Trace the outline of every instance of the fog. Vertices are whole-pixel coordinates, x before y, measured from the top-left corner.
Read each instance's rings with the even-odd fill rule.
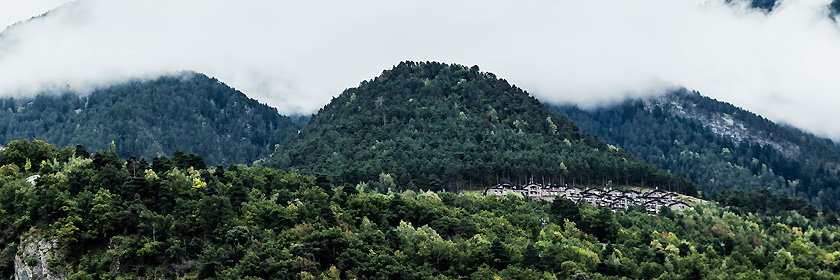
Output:
[[[0,96],[27,96],[46,91],[72,90],[84,95],[93,89],[135,78],[152,78],[185,69],[213,76],[286,114],[315,112],[346,88],[353,87],[404,60],[431,61],[475,65],[525,89],[545,102],[576,103],[586,107],[605,105],[629,97],[654,95],[682,86],[753,111],[775,121],[787,123],[840,141],[840,127],[833,122],[840,118],[840,78],[840,25],[827,18],[829,0],[786,0],[768,14],[741,4],[730,5],[720,1],[673,0],[523,1],[239,1],[193,0],[171,1],[80,0],[64,5],[45,16],[8,28],[0,34]],[[9,2],[0,2],[0,11],[8,11]]]

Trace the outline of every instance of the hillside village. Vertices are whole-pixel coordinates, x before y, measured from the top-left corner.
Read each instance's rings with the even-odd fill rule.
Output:
[[[486,190],[484,195],[493,195],[504,196],[510,193],[514,193],[526,197],[536,198],[551,201],[558,197],[568,199],[580,203],[587,203],[594,206],[608,207],[613,210],[623,210],[633,205],[644,205],[646,209],[649,213],[658,213],[663,205],[675,211],[682,211],[692,207],[687,203],[680,200],[678,195],[674,193],[656,189],[657,190],[644,191],[611,189],[605,190],[594,188],[590,188],[582,189],[576,186],[549,184],[543,185],[532,182],[522,186],[516,186],[509,184],[499,184]]]

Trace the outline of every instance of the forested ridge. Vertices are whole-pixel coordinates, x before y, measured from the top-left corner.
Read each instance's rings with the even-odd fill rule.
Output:
[[[150,162],[118,157],[113,148],[90,154],[76,146],[58,150],[43,141],[15,141],[0,156],[0,245],[0,279],[12,278],[14,256],[19,255],[27,265],[37,265],[41,260],[21,254],[21,240],[53,240],[57,247],[46,263],[57,273],[64,273],[70,279],[396,279],[581,279],[807,279],[839,279],[840,238],[836,215],[801,215],[796,205],[766,205],[761,202],[779,198],[764,192],[732,193],[724,198],[726,208],[703,202],[684,212],[674,212],[665,207],[659,215],[649,215],[641,205],[617,212],[560,199],[550,202],[511,195],[503,197],[464,193],[415,191],[387,194],[360,191],[351,185],[331,187],[327,180],[259,166],[206,167],[200,156],[176,152],[174,157],[156,157]],[[25,179],[34,173],[41,176],[32,185]],[[32,164],[33,159],[40,159],[44,164]]]
[[[628,185],[657,186],[696,196],[696,186],[683,178],[648,165],[597,138],[581,132],[565,116],[552,114],[544,105],[524,91],[489,73],[479,71],[477,66],[469,67],[432,62],[403,62],[372,80],[362,82],[358,87],[347,89],[317,113],[299,134],[291,136],[276,154],[258,164],[312,174],[321,173],[337,184],[356,184],[360,182],[372,182],[371,187],[381,192],[409,189],[453,190],[458,189],[480,189],[499,183],[525,183],[529,181],[597,185]]]
[[[629,100],[615,106],[586,111],[573,106],[552,106],[552,111],[566,115],[584,130],[598,136],[649,163],[677,173],[695,182],[706,192],[716,192],[726,189],[767,189],[774,193],[804,198],[820,207],[824,206],[835,212],[840,206],[840,177],[838,166],[840,162],[840,147],[828,139],[820,138],[791,127],[778,125],[764,118],[729,104],[703,96],[696,92],[681,90],[648,100]],[[735,137],[715,133],[709,126],[709,120],[719,122],[723,119],[731,120],[732,124],[715,128],[719,130],[733,129]],[[746,128],[739,132],[741,124]]]
[[[201,154],[210,164],[250,163],[271,153],[277,145],[289,134],[297,130],[296,125],[287,117],[280,115],[275,109],[250,98],[215,79],[197,73],[186,72],[147,81],[133,81],[93,91],[89,96],[80,96],[74,93],[56,93],[39,95],[33,98],[0,98],[0,143],[4,144],[17,139],[40,139],[60,146],[71,145],[83,145],[95,150],[107,148],[108,143],[114,141],[118,148],[117,153],[122,156],[133,155],[149,159],[157,155],[163,155],[177,149]]]
[[[13,140],[0,155],[0,279],[14,278],[16,257],[19,266],[46,266],[70,279],[658,279],[840,279],[840,225],[828,198],[809,196],[819,184],[831,182],[832,143],[773,123],[737,108],[689,92],[676,93],[666,102],[629,101],[611,109],[588,112],[572,107],[552,107],[556,114],[524,91],[477,68],[437,63],[404,62],[355,88],[348,88],[309,120],[299,133],[290,133],[305,117],[288,118],[205,76],[167,77],[147,82],[138,81],[96,92],[99,97],[38,97],[25,103],[18,99],[3,99],[2,110],[31,132],[73,139],[80,130],[51,134],[63,122],[99,130],[107,126],[100,120],[80,119],[84,111],[94,112],[113,122],[133,113],[135,103],[120,95],[131,92],[136,99],[159,98],[175,91],[206,94],[210,97],[182,97],[183,104],[202,103],[194,107],[151,103],[164,111],[144,111],[159,118],[182,117],[223,124],[205,133],[226,132],[240,137],[237,143],[223,143],[228,149],[273,148],[269,131],[289,136],[272,156],[252,166],[205,160],[199,149],[159,150],[144,156],[130,156],[143,142],[88,136],[93,146],[72,144],[62,149],[42,140]],[[446,190],[480,189],[498,183],[547,182],[602,186],[628,185],[666,188],[697,196],[697,185],[664,168],[701,183],[706,200],[681,213],[665,207],[653,216],[641,205],[621,212],[560,199],[550,202],[511,194],[504,197]],[[703,128],[703,122],[670,114],[668,104],[692,104],[693,113],[711,118],[724,113],[767,138],[744,138],[751,141],[801,146],[795,154],[747,142],[737,143]],[[24,250],[35,242],[56,245],[44,261]],[[188,127],[174,126],[157,131],[177,144]],[[142,128],[154,120],[132,117],[118,127]],[[636,160],[628,151],[661,168]],[[828,189],[816,191],[820,195],[832,195]]]

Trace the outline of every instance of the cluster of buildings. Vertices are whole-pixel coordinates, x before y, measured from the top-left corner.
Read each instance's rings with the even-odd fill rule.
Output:
[[[674,193],[660,190],[641,191],[612,189],[610,190],[604,190],[596,188],[592,188],[582,189],[575,186],[548,184],[544,186],[533,182],[522,186],[516,186],[508,184],[501,184],[488,188],[485,192],[486,195],[492,195],[505,196],[509,193],[515,193],[525,197],[537,198],[549,201],[553,201],[556,197],[568,199],[580,203],[587,203],[594,206],[599,206],[608,207],[614,210],[622,210],[634,205],[644,205],[649,213],[658,213],[662,206],[666,206],[676,211],[682,211],[691,207],[690,205],[680,200],[678,195]]]

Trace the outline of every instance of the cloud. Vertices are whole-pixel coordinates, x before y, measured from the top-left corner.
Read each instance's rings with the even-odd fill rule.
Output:
[[[15,23],[22,22],[36,16],[41,15],[69,1],[67,0],[28,0],[24,1],[18,0],[0,0],[0,31]]]
[[[436,61],[474,65],[516,84],[544,101],[578,103],[586,107],[620,101],[626,97],[660,94],[669,88],[683,86],[752,111],[776,121],[788,123],[834,139],[840,139],[840,126],[833,124],[840,114],[834,107],[840,103],[840,25],[827,18],[829,0],[783,1],[769,14],[741,5],[728,5],[722,0],[698,1],[683,0],[513,1],[255,1],[188,0],[174,1],[79,0],[54,11],[49,15],[6,30],[0,36],[0,96],[30,95],[44,90],[73,89],[82,92],[133,78],[149,78],[181,70],[194,70],[216,77],[252,97],[278,108],[282,114],[314,112],[347,87],[352,87],[403,60]]]

